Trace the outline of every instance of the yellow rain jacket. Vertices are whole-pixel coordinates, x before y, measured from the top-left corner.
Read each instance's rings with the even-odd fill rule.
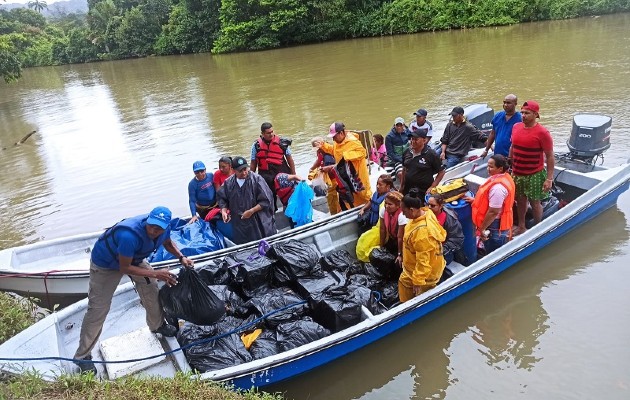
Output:
[[[411,282],[413,286],[435,286],[439,280],[445,267],[445,260],[442,253],[442,243],[446,238],[446,232],[440,224],[434,214],[425,207],[423,216],[409,221],[405,227],[403,243],[403,268],[407,276],[411,278]]]
[[[354,133],[346,131],[346,137],[342,143],[333,142],[335,144],[324,143],[321,147],[323,151],[333,155],[337,164],[343,157],[347,162],[351,162],[365,188],[362,192],[353,193],[354,203],[354,207],[365,204],[370,201],[372,194],[369,177],[369,173],[367,165],[367,151],[362,145],[360,141]]]

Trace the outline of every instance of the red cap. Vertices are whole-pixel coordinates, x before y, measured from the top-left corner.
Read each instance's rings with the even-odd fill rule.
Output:
[[[524,102],[521,108],[521,110],[526,109],[536,113],[536,114],[540,114],[539,113],[540,108],[538,103],[536,101],[532,100],[527,100],[529,101]]]

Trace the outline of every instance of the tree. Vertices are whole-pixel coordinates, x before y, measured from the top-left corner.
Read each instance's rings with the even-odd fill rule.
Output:
[[[8,83],[15,81],[21,77],[21,66],[18,58],[13,49],[10,45],[6,44],[0,43],[0,76]]]
[[[38,12],[41,13],[43,10],[48,8],[47,2],[43,0],[32,0],[27,3],[28,8],[29,8],[33,9]]]

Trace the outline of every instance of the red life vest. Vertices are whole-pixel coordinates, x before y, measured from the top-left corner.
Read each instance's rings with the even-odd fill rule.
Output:
[[[489,197],[490,189],[496,184],[501,184],[509,192],[502,206],[502,212],[500,216],[500,230],[504,230],[511,229],[513,222],[513,206],[515,198],[515,184],[511,176],[507,173],[493,175],[481,185],[476,193],[474,201],[472,204],[472,219],[475,226],[480,227],[489,209]]]
[[[257,146],[256,159],[259,171],[264,171],[269,170],[270,164],[279,166],[286,164],[285,155],[285,151],[280,144],[280,137],[275,134],[269,143],[265,142],[261,136],[257,141]]]

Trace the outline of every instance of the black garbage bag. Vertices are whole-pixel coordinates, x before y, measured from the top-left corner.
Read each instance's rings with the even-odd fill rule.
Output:
[[[164,286],[159,290],[159,299],[169,321],[178,318],[200,325],[207,325],[215,322],[225,315],[225,303],[216,296],[204,283],[200,278],[197,272],[193,269],[182,268],[178,276],[178,284],[172,287]]]
[[[274,264],[274,260],[259,254],[257,250],[249,250],[229,255],[224,259],[223,264],[229,271],[231,276],[231,284],[234,289],[238,290],[247,297],[251,297],[256,290],[271,281],[272,265]]]
[[[376,270],[378,270],[379,274],[386,279],[397,280],[400,275],[401,271],[401,267],[395,262],[396,256],[391,253],[384,248],[378,247],[371,251],[369,255],[370,263]]]
[[[348,278],[347,283],[349,285],[353,284],[354,285],[363,286],[373,290],[377,290],[381,287],[386,283],[384,280],[378,279],[369,275],[361,274],[356,274],[358,275],[353,275]]]
[[[357,260],[352,264],[350,265],[346,271],[346,275],[349,277],[353,275],[362,274],[366,274],[364,263],[358,260]]]
[[[338,250],[332,252],[321,258],[320,263],[325,271],[338,271],[346,273],[358,260],[351,256],[349,252],[345,250]]]
[[[276,332],[278,347],[281,352],[287,351],[300,346],[330,335],[331,332],[309,318],[305,318],[300,320],[284,323],[278,326]]]
[[[191,367],[200,372],[212,371],[237,365],[251,361],[252,357],[246,348],[238,333],[234,333],[222,338],[198,345],[195,345],[185,350],[186,357]]]
[[[289,321],[300,319],[309,311],[308,305],[304,302],[305,301],[289,288],[276,288],[260,296],[251,299],[245,303],[245,306],[256,310],[256,316],[259,317],[269,313],[286,307],[286,309],[273,314],[265,318],[265,324],[269,327],[273,329],[279,324]],[[304,303],[299,305],[288,307],[297,303]]]
[[[279,352],[276,334],[276,331],[267,329],[260,334],[252,344],[249,349],[250,353],[255,360],[264,358],[273,355],[277,354]]]
[[[335,270],[325,273],[324,277],[306,278],[301,278],[297,280],[296,286],[296,290],[299,295],[306,299],[311,298],[312,296],[320,294],[329,288],[335,286],[344,286],[346,282],[345,275],[338,271]]]
[[[369,276],[373,279],[383,282],[387,281],[388,280],[388,276],[382,273],[381,270],[374,266],[370,263],[365,263],[364,266],[364,273]]]
[[[319,261],[321,255],[315,246],[294,240],[287,241],[273,244],[266,254],[269,257],[278,260],[273,272],[274,280],[278,285],[285,285],[297,281],[298,278],[324,276]]]
[[[231,282],[231,276],[227,267],[220,262],[216,264],[210,264],[202,267],[197,270],[202,281],[208,285],[229,285]]]
[[[226,307],[226,311],[228,315],[239,315],[239,311],[242,307],[244,303],[243,299],[239,295],[233,291],[226,285],[209,285],[208,288],[221,300],[225,303]]]
[[[318,296],[315,296],[308,301],[311,308],[311,314],[314,320],[333,332],[337,332],[361,322],[362,318],[362,308],[363,304],[373,311],[376,302],[371,294],[371,290],[362,286],[350,285],[348,286],[330,288]]]
[[[388,282],[380,288],[379,292],[381,296],[380,302],[389,309],[395,304],[399,302],[398,282]]]
[[[240,293],[244,300],[248,300],[252,298],[263,296],[271,291],[276,288],[270,283],[265,283],[260,286],[256,288],[250,290],[246,290],[240,287]]]

